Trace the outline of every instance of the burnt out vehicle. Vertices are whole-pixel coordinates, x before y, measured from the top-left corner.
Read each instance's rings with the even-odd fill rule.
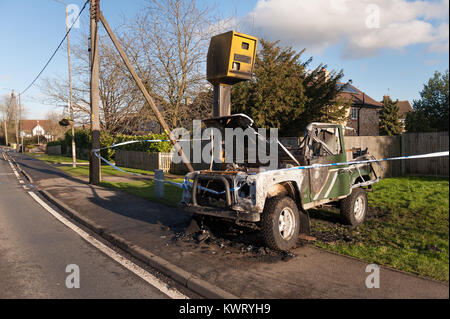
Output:
[[[208,170],[191,172],[186,175],[186,179],[192,181],[189,188],[184,189],[182,202],[188,210],[195,214],[214,216],[218,218],[231,219],[237,222],[248,222],[259,223],[266,246],[276,250],[287,250],[293,247],[300,233],[309,233],[309,218],[307,210],[325,205],[334,205],[340,208],[340,214],[344,223],[355,226],[363,222],[368,208],[368,201],[366,191],[380,179],[371,164],[364,163],[349,165],[337,163],[347,162],[347,153],[344,141],[344,128],[339,124],[311,123],[307,127],[304,137],[298,146],[289,148],[278,142],[278,158],[277,169],[270,169],[258,164],[243,163],[223,164]],[[254,121],[243,113],[203,120],[206,127],[213,127],[223,130],[227,128],[251,128],[255,133],[255,138],[261,138],[252,127]],[[355,153],[354,162],[373,158],[366,151]],[[326,167],[313,167],[321,164],[333,164]]]

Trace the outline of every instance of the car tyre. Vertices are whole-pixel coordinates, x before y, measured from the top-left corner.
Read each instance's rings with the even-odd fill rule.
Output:
[[[283,251],[291,249],[295,244],[298,238],[300,227],[300,221],[298,208],[294,200],[287,196],[279,196],[267,199],[261,219],[262,234],[265,242],[268,247],[274,250]]]
[[[368,203],[367,194],[365,190],[361,188],[355,188],[350,195],[341,201],[340,206],[340,213],[341,219],[343,223],[349,225],[356,226],[362,223],[367,215],[368,207]]]

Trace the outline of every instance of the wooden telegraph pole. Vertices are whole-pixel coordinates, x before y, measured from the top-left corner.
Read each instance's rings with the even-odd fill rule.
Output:
[[[19,92],[18,99],[19,113],[18,125],[18,129],[20,136],[21,143],[19,148],[20,152],[24,152],[23,138],[23,134],[22,133],[20,124],[22,119],[22,108],[21,99],[21,95]]]
[[[92,150],[100,148],[100,129],[99,106],[99,73],[98,50],[97,24],[100,12],[99,4],[100,0],[90,0],[90,60],[91,61],[90,66],[91,75],[90,84],[90,100],[91,122],[92,149],[90,153],[89,178],[89,184],[99,184],[101,179],[100,159],[95,156]]]
[[[9,143],[8,138],[8,131],[7,116],[7,112],[5,108],[3,116],[4,126],[5,142],[5,146],[8,146]]]
[[[16,97],[14,93],[14,90],[12,90],[11,97],[11,102],[13,106],[14,123],[15,131],[15,136],[17,148],[19,146],[20,142],[19,138],[18,121],[18,111]]]
[[[99,17],[108,34],[120,55],[127,68],[144,96],[147,102],[153,111],[162,127],[167,134],[169,134],[169,137],[176,150],[181,157],[188,170],[192,172],[194,170],[190,162],[186,157],[183,151],[177,142],[170,133],[170,129],[163,117],[157,108],[156,105],[142,82],[135,70],[126,54],[103,15],[99,9],[98,13]]]

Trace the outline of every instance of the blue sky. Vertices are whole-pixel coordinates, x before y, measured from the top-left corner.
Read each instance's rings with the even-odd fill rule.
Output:
[[[436,70],[443,71],[448,69],[448,31],[443,30],[448,24],[448,1],[375,0],[371,1],[341,0],[315,0],[314,5],[312,1],[294,0],[234,0],[222,1],[198,0],[199,4],[214,5],[224,17],[234,16],[236,31],[247,32],[273,40],[280,39],[283,45],[291,45],[297,49],[306,48],[305,58],[313,55],[315,65],[321,62],[327,64],[329,69],[344,70],[345,80],[352,79],[353,84],[378,101],[389,91],[391,97],[411,101],[418,98],[423,85]],[[64,6],[52,0],[1,0],[0,5],[0,38],[2,42],[0,53],[0,95],[9,94],[12,88],[19,93],[29,84],[45,63],[65,33]],[[113,28],[119,25],[123,17],[132,18],[144,4],[146,0],[101,0],[101,8]],[[42,118],[55,107],[42,104],[40,89],[34,85],[21,100],[28,110],[27,118]],[[66,48],[65,43],[42,76],[47,77],[57,74],[65,76],[67,72]],[[364,29],[362,22],[368,20],[373,13],[379,13],[378,24],[375,28]],[[81,18],[81,24],[89,24],[89,13],[86,9]],[[65,2],[82,5],[85,1],[69,0]],[[370,3],[375,3],[379,11],[370,10]],[[74,39],[80,31],[75,28],[73,35]]]

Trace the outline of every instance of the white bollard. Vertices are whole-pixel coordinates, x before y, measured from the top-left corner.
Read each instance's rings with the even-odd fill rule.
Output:
[[[164,171],[160,169],[157,169],[153,172],[155,172],[155,182],[154,191],[155,197],[160,198],[164,198],[164,181],[163,183],[164,177]]]

